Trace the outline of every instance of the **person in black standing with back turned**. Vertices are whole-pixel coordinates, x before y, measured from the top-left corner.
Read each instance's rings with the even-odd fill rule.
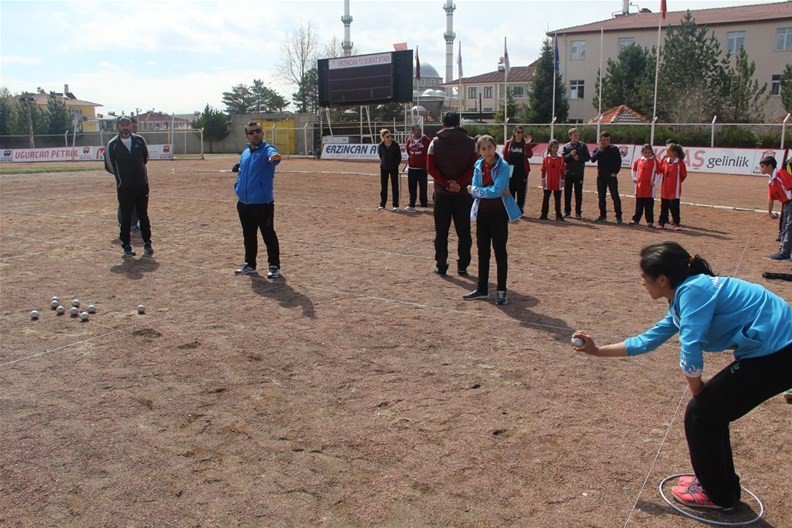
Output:
[[[384,209],[387,200],[388,186],[388,179],[390,179],[392,190],[392,199],[393,211],[397,211],[399,206],[399,166],[401,162],[401,148],[398,142],[394,141],[391,132],[387,129],[382,129],[380,133],[382,141],[378,146],[377,152],[381,162],[380,166],[381,180],[381,198],[378,210]]]
[[[618,189],[618,181],[617,176],[621,166],[622,160],[620,152],[617,146],[611,144],[611,138],[609,132],[603,132],[600,136],[599,147],[595,149],[591,157],[592,161],[597,162],[598,166],[597,188],[599,197],[599,202],[600,216],[594,221],[599,222],[606,222],[606,194],[609,189],[613,201],[617,224],[623,224],[622,215],[621,202]]]
[[[154,252],[151,241],[151,228],[147,210],[149,195],[149,188],[146,165],[149,158],[146,141],[140,136],[131,132],[131,120],[123,115],[117,122],[118,134],[109,141],[105,148],[104,157],[105,169],[115,176],[119,206],[121,211],[120,228],[120,237],[125,258],[135,255],[130,243],[130,234],[132,213],[136,208],[139,219],[145,254],[150,254]]]

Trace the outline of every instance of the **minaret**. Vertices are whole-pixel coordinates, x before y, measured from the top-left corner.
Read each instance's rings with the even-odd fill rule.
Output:
[[[446,43],[446,61],[445,82],[451,82],[453,79],[453,44],[456,36],[453,30],[453,12],[455,11],[456,7],[453,0],[447,0],[443,8],[446,12],[447,24],[447,29],[444,35]]]
[[[353,19],[350,15],[350,0],[344,0],[344,15],[341,19],[344,25],[344,39],[342,43],[342,47],[344,56],[350,56],[351,54],[353,45],[351,41],[350,31],[350,27]]]

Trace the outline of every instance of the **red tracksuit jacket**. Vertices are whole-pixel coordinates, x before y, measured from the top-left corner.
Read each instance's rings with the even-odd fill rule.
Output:
[[[671,162],[664,160],[660,169],[663,175],[661,195],[661,199],[679,199],[681,195],[682,182],[686,179],[687,173],[685,162],[678,158]]]
[[[783,169],[777,168],[773,172],[769,179],[768,192],[768,199],[777,200],[783,204],[792,201],[792,174]]]
[[[632,168],[632,178],[635,184],[635,194],[636,198],[654,198],[655,189],[655,185],[659,180],[660,176],[659,172],[660,164],[655,157],[647,158],[643,156],[635,161]]]
[[[543,185],[544,190],[559,191],[564,189],[564,175],[566,171],[566,165],[562,156],[553,156],[549,155],[543,159],[541,170]]]
[[[408,138],[405,145],[405,149],[408,155],[407,166],[411,168],[423,169],[427,170],[427,154],[430,142],[430,140],[425,134],[419,139],[415,139],[412,135]]]

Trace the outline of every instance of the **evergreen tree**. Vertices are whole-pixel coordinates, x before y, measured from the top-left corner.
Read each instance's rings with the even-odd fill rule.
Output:
[[[214,108],[207,104],[202,114],[196,121],[194,126],[204,129],[204,137],[209,143],[209,152],[212,152],[213,142],[222,140],[230,133],[230,121],[228,115],[219,110]]]
[[[292,96],[292,101],[297,107],[297,111],[302,113],[309,112],[313,113],[317,112],[319,108],[318,91],[318,68],[315,66],[306,72],[302,79],[298,84],[298,90]]]
[[[63,134],[71,128],[73,119],[72,113],[68,111],[64,100],[50,93],[47,106],[47,132],[50,134]]]
[[[9,91],[6,87],[0,87],[0,135],[12,135],[14,132],[13,128],[16,119],[15,112],[15,107],[13,99]]]
[[[787,112],[792,112],[792,64],[787,64],[781,77],[780,82],[780,93],[783,106]]]
[[[645,48],[635,45],[630,45],[621,50],[616,60],[609,59],[602,80],[603,85],[602,92],[602,111],[606,110],[622,104],[629,106],[648,117],[652,117],[653,103],[653,87],[656,61],[655,50],[650,51]],[[599,73],[598,71],[592,102],[594,108],[599,110]]]
[[[719,114],[722,106],[721,97],[727,76],[725,72],[727,63],[722,57],[720,45],[714,34],[705,27],[698,27],[689,10],[679,26],[669,27],[662,52],[662,61],[660,66],[659,107],[658,114],[675,122],[709,122],[713,115]]]
[[[48,130],[47,118],[42,109],[39,108],[33,103],[31,94],[23,93],[17,99],[16,111],[14,112],[15,118],[13,126],[13,133],[16,135],[21,135],[28,136],[31,132],[31,127],[33,135],[39,135],[46,134]]]
[[[240,83],[240,84],[233,86],[229,92],[223,92],[222,102],[226,107],[226,111],[229,115],[249,113],[254,105],[254,97],[249,86]]]
[[[255,113],[266,113],[279,112],[288,105],[288,101],[274,90],[264,85],[263,81],[259,79],[254,79],[250,91],[252,98],[251,106],[248,110]]]
[[[530,109],[530,121],[537,123],[549,123],[553,116],[552,102],[554,63],[554,54],[551,39],[545,39],[531,84],[531,90],[529,99]],[[555,101],[555,114],[559,123],[567,120],[569,109],[565,85],[561,74],[556,72],[555,79],[556,90]]]
[[[508,117],[508,118],[511,123],[515,123],[521,121],[523,116],[513,96],[513,91],[510,87],[507,91],[507,101],[508,115],[504,116],[503,104],[499,104],[495,116],[495,122],[504,123],[504,117]]]
[[[726,122],[750,122],[759,120],[763,117],[765,105],[769,97],[767,90],[767,82],[760,86],[758,81],[754,78],[756,67],[755,61],[750,61],[744,47],[735,56],[734,65],[725,70],[722,91],[722,103],[719,116],[720,120]]]

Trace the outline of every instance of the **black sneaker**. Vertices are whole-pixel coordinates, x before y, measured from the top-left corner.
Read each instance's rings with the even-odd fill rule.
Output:
[[[508,303],[508,301],[506,291],[497,291],[497,299],[496,304],[499,305],[504,305]]]
[[[582,213],[577,213],[575,216],[576,219],[582,219],[583,217]]]
[[[622,218],[617,218],[616,223],[619,225],[623,224],[623,222]]]
[[[571,217],[571,213],[564,213],[563,216],[564,218],[568,218]]]
[[[557,215],[556,217],[556,221],[563,221],[561,222],[565,221],[564,218],[565,217],[561,215]]]
[[[144,249],[144,253],[149,255],[154,253],[154,251],[151,243],[149,241],[148,243],[144,243],[143,247]]]
[[[489,299],[489,294],[486,292],[481,292],[477,289],[463,296],[463,300],[484,300]]]
[[[433,270],[434,273],[442,277],[446,276],[447,271],[447,267],[443,268],[440,268],[442,267],[436,265]]]
[[[123,251],[123,255],[124,257],[128,257],[135,256],[136,254],[134,250],[132,249],[131,245],[125,245],[127,246],[122,246]]]
[[[280,270],[278,266],[270,265],[268,269],[267,278],[271,279],[275,279],[279,277],[280,275]]]
[[[458,271],[458,275],[461,276],[468,276],[468,272],[466,268],[459,268]]]
[[[538,218],[541,220],[548,220],[548,217],[546,215],[542,215]]]
[[[600,216],[594,221],[597,223],[602,223],[607,221],[606,217],[602,216]]]

